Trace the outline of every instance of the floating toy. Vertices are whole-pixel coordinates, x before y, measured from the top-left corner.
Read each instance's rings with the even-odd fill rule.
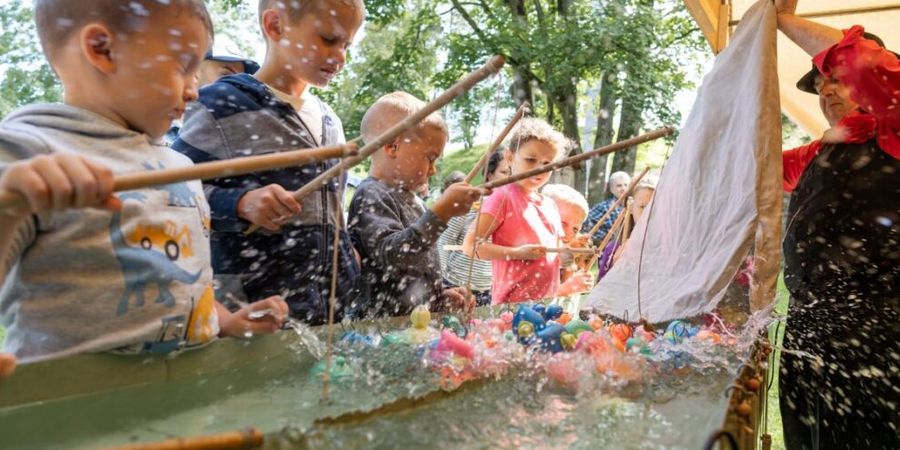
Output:
[[[561,324],[565,326],[566,325],[572,320],[572,317],[570,313],[566,312],[564,312],[556,321]]]
[[[669,323],[663,336],[664,339],[673,344],[680,344],[686,338],[692,337],[697,334],[699,330],[697,327],[693,327],[684,321],[679,320],[675,320]]]
[[[578,337],[582,333],[588,331],[594,331],[593,327],[589,323],[579,319],[574,319],[565,324],[566,331]]]
[[[415,307],[410,316],[410,320],[412,324],[413,328],[420,329],[426,329],[431,320],[431,314],[427,306],[423,305],[420,305]]]
[[[441,335],[434,349],[434,352],[441,353],[449,353],[462,358],[470,359],[474,357],[474,350],[471,344],[456,335],[447,329],[441,330]]]
[[[452,315],[443,315],[442,322],[442,328],[451,330],[458,336],[463,338],[467,335],[467,331],[458,318]]]
[[[561,335],[566,331],[564,326],[554,323],[552,323],[536,333],[541,342],[541,347],[553,353],[557,353],[562,351]]]
[[[513,324],[514,315],[512,311],[505,311],[500,314],[500,319],[503,324],[502,330],[505,331],[512,330]]]
[[[331,367],[329,372],[331,381],[339,381],[351,377],[354,373],[353,368],[349,365],[344,357],[337,355],[333,357]],[[325,372],[326,361],[322,360],[317,362],[312,369],[313,374],[318,378],[322,378]]]
[[[639,337],[631,337],[626,341],[625,345],[626,351],[633,353],[638,353],[645,356],[652,356],[653,353],[646,341]]]
[[[547,365],[547,372],[550,379],[560,386],[573,391],[577,391],[582,374],[578,367],[576,359],[576,355],[561,353],[553,355]]]
[[[548,321],[557,319],[561,317],[564,313],[563,308],[559,305],[553,304],[546,307],[543,313],[544,319]]]
[[[512,329],[521,342],[526,344],[525,339],[529,338],[535,333],[539,332],[547,325],[542,315],[527,305],[520,305],[517,310],[512,321]],[[531,325],[530,327],[519,328],[523,323],[527,323]],[[525,332],[524,336],[521,332]]]
[[[717,333],[710,330],[703,329],[696,333],[696,338],[700,340],[708,340],[716,344],[722,343],[722,337]]]
[[[598,317],[594,316],[589,319],[589,323],[593,330],[597,331],[604,327],[604,321]]]
[[[530,307],[534,312],[538,313],[541,317],[545,316],[546,309],[546,305],[539,303],[537,303]]]
[[[375,345],[375,340],[370,336],[358,333],[354,331],[347,331],[340,337],[340,342],[342,342],[349,346],[356,348],[364,348],[371,347]]]
[[[560,342],[562,346],[563,350],[569,351],[573,351],[577,344],[577,336],[565,330],[560,336]]]

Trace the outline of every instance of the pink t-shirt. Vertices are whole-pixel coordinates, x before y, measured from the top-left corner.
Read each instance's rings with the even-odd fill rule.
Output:
[[[481,212],[493,216],[499,225],[491,236],[493,244],[510,247],[516,247],[529,244],[557,247],[562,236],[560,215],[554,201],[536,192],[529,195],[516,183],[497,188],[484,202]],[[534,260],[492,260],[492,298],[494,304],[518,302],[554,297],[558,288],[561,264],[558,253],[550,253],[541,258]]]

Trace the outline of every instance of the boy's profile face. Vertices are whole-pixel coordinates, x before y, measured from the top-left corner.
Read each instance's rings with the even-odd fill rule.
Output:
[[[276,46],[278,52],[282,52],[282,61],[288,61],[284,69],[298,78],[318,87],[324,87],[344,68],[346,53],[363,21],[362,13],[358,9],[339,1],[321,0],[295,23],[287,22],[281,42],[270,44]]]
[[[393,164],[394,183],[410,191],[414,192],[428,184],[428,179],[436,173],[435,163],[441,157],[448,137],[445,131],[437,127],[427,125],[407,133],[401,137],[391,146],[387,150],[388,154],[393,158],[389,163]]]
[[[576,236],[586,218],[586,214],[583,209],[569,203],[560,201],[557,201],[556,204],[559,211],[564,234],[563,241],[565,243],[571,242]]]
[[[166,15],[160,12],[158,17],[153,17],[150,25],[142,30],[133,32],[124,37],[114,36],[110,50],[112,69],[101,83],[95,83],[96,95],[107,97],[110,110],[122,119],[129,128],[147,134],[153,138],[161,137],[169,128],[173,120],[182,116],[188,103],[197,99],[198,95],[197,71],[209,44],[208,31],[200,18],[188,13]]]
[[[558,152],[556,148],[552,145],[543,141],[532,139],[522,144],[514,153],[507,151],[507,158],[513,175],[524,172],[553,163],[557,158]],[[553,172],[547,172],[518,182],[524,189],[531,191],[535,191],[548,182]]]

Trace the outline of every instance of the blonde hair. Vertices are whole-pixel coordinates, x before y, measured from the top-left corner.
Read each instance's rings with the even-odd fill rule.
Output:
[[[260,0],[258,4],[258,19],[261,24],[264,11],[271,9],[285,12],[290,23],[295,23],[300,20],[303,16],[313,10],[313,7],[325,2],[337,2],[360,11],[362,18],[367,14],[363,0]]]
[[[406,92],[398,91],[381,96],[366,112],[362,119],[360,128],[361,134],[365,142],[370,142],[393,126],[414,114],[425,106],[425,102]],[[433,112],[408,132],[412,132],[427,127],[436,127],[446,135],[450,135],[446,124],[438,112]]]
[[[548,123],[542,119],[534,118],[522,118],[513,131],[509,140],[508,151],[514,154],[522,145],[531,140],[535,140],[543,142],[552,146],[557,150],[557,158],[566,154],[572,145],[572,141],[556,130]]]
[[[571,205],[581,210],[587,215],[589,211],[589,206],[584,196],[579,192],[570,186],[563,184],[550,184],[543,187],[541,193],[558,203],[563,203]]]

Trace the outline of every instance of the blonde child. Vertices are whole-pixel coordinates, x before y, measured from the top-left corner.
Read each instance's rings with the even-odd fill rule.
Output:
[[[468,256],[493,261],[492,295],[494,304],[528,301],[553,297],[557,294],[561,265],[558,253],[547,253],[546,248],[555,246],[564,235],[558,210],[554,202],[540,193],[539,189],[549,181],[551,173],[547,172],[497,189],[483,203],[477,229],[470,230],[466,237],[464,248]],[[506,156],[513,175],[550,164],[563,155],[568,145],[567,139],[543,120],[529,118],[521,120],[512,134]]]
[[[466,213],[484,191],[462,183],[450,184],[428,210],[416,193],[435,172],[435,164],[442,154],[448,138],[447,126],[436,112],[379,151],[373,157],[369,177],[360,184],[351,202],[349,217],[349,229],[361,255],[364,279],[369,290],[370,302],[363,306],[358,314],[366,316],[405,315],[419,304],[429,305],[432,310],[467,309],[473,305],[461,288],[443,289],[438,251],[436,244],[449,219]],[[425,106],[424,102],[405,92],[395,92],[381,97],[366,113],[362,121],[361,129],[364,139],[369,141]]]
[[[551,184],[544,187],[541,192],[555,202],[560,214],[561,224],[563,234],[558,247],[577,248],[586,247],[589,243],[588,237],[578,233],[589,211],[588,204],[584,196],[573,188],[563,184]],[[561,266],[561,284],[556,296],[564,297],[590,290],[593,285],[593,277],[585,270],[581,270],[578,266],[578,262],[585,266],[584,258],[590,259],[590,255],[575,257],[572,252],[560,252]]]
[[[196,71],[212,37],[212,25],[202,0],[134,0],[126,7],[111,8],[102,0],[37,0],[34,15],[44,53],[64,86],[64,104],[27,106],[11,113],[0,126],[0,191],[16,192],[28,202],[24,209],[0,211],[0,317],[7,329],[3,348],[24,363],[85,352],[160,353],[205,344],[219,335],[238,336],[248,333],[272,332],[280,327],[288,306],[276,296],[232,314],[214,300],[208,244],[208,208],[199,182],[180,183],[113,194],[113,174],[187,166],[191,161],[167,148],[155,144],[197,94]],[[273,313],[260,320],[249,320],[251,310],[269,309]],[[170,244],[166,232],[173,227],[180,235]]]
[[[222,78],[200,90],[199,101],[188,110],[183,128],[172,147],[198,162],[339,144],[345,141],[341,121],[324,102],[309,92],[309,87],[324,87],[343,69],[347,49],[364,20],[365,11],[361,0],[315,0],[303,1],[259,0],[259,21],[266,43],[266,55],[260,70],[253,75],[239,74]],[[312,324],[324,323],[328,315],[334,227],[343,227],[342,199],[339,195],[341,179],[333,179],[299,202],[290,194],[339,162],[332,161],[214,180],[204,183],[204,189],[212,209],[212,253],[217,280],[223,295],[242,300],[281,293],[290,306],[292,316]],[[341,231],[339,242],[337,291],[341,294],[336,318],[341,319],[345,305],[359,300],[358,280],[360,269],[347,233]],[[248,235],[244,231],[255,224],[266,230]]]

